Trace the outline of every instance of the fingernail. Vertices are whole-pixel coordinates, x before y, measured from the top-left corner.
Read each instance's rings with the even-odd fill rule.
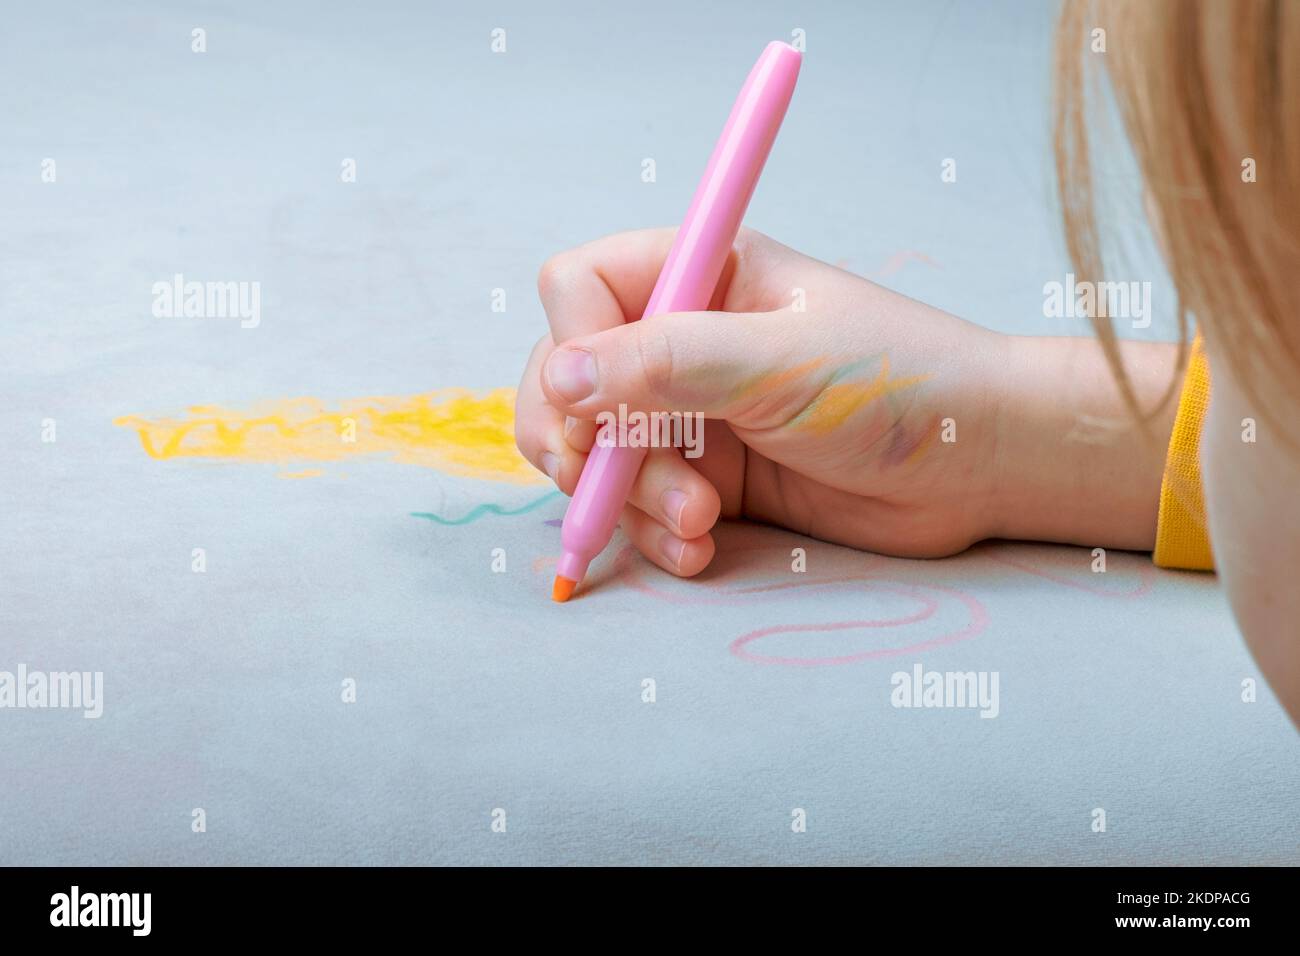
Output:
[[[559,460],[556,455],[550,452],[544,452],[541,458],[541,462],[543,469],[552,480],[558,483]]]
[[[597,379],[594,355],[587,349],[559,348],[552,352],[546,362],[545,369],[547,380],[552,390],[569,402],[578,402],[588,397],[595,391]]]
[[[661,504],[665,514],[678,530],[682,530],[682,515],[687,502],[687,495],[682,491],[674,487],[663,492],[661,496]]]
[[[686,546],[686,542],[669,533],[664,533],[661,537],[659,543],[660,551],[674,567],[680,567],[683,554]]]

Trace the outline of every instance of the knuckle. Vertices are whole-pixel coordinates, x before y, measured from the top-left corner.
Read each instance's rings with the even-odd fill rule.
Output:
[[[737,237],[733,245],[733,250],[739,259],[744,259],[754,255],[767,246],[770,242],[769,238],[764,234],[748,226],[742,226],[738,232]]]
[[[572,250],[567,250],[550,256],[544,263],[539,271],[537,282],[539,294],[543,300],[549,299],[562,289],[576,268],[576,252]]]
[[[666,399],[672,392],[674,368],[673,348],[670,336],[653,320],[636,323],[638,357],[649,396],[655,399]]]

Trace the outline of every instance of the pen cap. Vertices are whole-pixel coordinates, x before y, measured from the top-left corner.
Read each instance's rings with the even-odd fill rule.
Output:
[[[788,107],[800,69],[802,55],[787,43],[776,41],[769,44],[749,73],[711,156],[682,228],[678,233],[644,312],[644,316],[707,309],[749,202]]]

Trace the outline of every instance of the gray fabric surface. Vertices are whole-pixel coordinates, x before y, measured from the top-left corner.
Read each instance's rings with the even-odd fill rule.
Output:
[[[318,479],[279,481],[277,465],[149,458],[114,418],[309,394],[325,399],[512,385],[544,323],[532,283],[547,254],[604,233],[678,219],[746,68],[767,40],[807,30],[808,57],[793,107],[747,221],[784,242],[994,328],[1084,335],[1084,321],[1042,319],[1042,283],[1067,272],[1053,207],[1047,144],[1050,10],[1040,4],[739,5],[659,4],[620,14],[603,4],[551,6],[235,4],[195,9],[142,4],[42,3],[8,11],[0,38],[0,323],[0,669],[103,671],[104,715],[92,721],[71,710],[0,710],[0,863],[1300,863],[1300,753],[1295,732],[1261,681],[1258,703],[1241,702],[1242,679],[1259,679],[1213,577],[1155,571],[1145,556],[1112,554],[1107,575],[1091,575],[1087,550],[991,543],[941,563],[884,560],[768,529],[725,528],[719,566],[701,582],[681,583],[611,549],[594,572],[603,585],[565,608],[546,600],[563,501],[445,526],[410,512],[464,516],[486,501],[517,510],[545,491],[378,460],[330,463]],[[154,318],[150,287],[174,274],[261,282],[261,324]],[[891,674],[924,669],[998,672],[1000,713],[891,707]],[[830,657],[912,647],[983,624],[963,640],[827,667],[758,663],[733,644],[756,629],[906,617],[921,603],[932,613],[911,625],[772,634],[740,645],[751,656]],[[791,548],[808,549],[805,587],[755,591],[788,580]],[[958,158],[958,183],[938,182],[943,158]],[[508,53],[490,53],[492,28],[507,28]],[[357,183],[339,183],[343,158],[357,158]],[[488,310],[491,289],[507,289],[507,312]],[[642,158],[656,158],[658,182],[640,182]],[[209,50],[191,53],[191,29],[202,26]],[[207,573],[191,572],[194,547],[207,549]],[[57,160],[57,182],[40,182],[45,157]],[[492,549],[506,549],[507,572],[491,571]],[[40,441],[44,419],[57,420],[57,442]],[[791,832],[794,809],[807,811],[807,833]],[[506,833],[491,831],[493,809],[506,810]],[[1092,832],[1093,809],[1106,810],[1107,832]],[[207,832],[192,832],[193,809],[206,811]]]

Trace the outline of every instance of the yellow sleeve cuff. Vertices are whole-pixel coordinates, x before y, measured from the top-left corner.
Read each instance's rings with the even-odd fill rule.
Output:
[[[1181,394],[1162,481],[1155,549],[1153,555],[1154,562],[1161,567],[1195,570],[1212,570],[1214,565],[1206,524],[1199,451],[1200,435],[1210,397],[1210,374],[1199,335],[1194,343]]]

